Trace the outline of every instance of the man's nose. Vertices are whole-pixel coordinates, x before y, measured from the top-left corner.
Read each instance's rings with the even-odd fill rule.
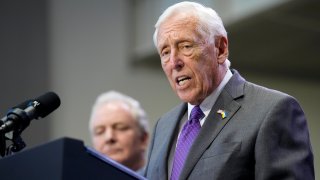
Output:
[[[117,139],[116,138],[115,131],[112,129],[108,129],[104,132],[106,133],[104,134],[106,142],[110,142],[108,143],[113,142]]]
[[[177,50],[172,50],[170,56],[170,60],[174,68],[174,69],[178,70],[183,69],[181,68],[185,65],[184,64],[183,60],[180,54]]]

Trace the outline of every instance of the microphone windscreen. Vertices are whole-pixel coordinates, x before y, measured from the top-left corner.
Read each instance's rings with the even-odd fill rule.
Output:
[[[56,93],[52,92],[48,92],[44,94],[34,100],[41,104],[40,105],[36,107],[38,116],[39,116],[42,118],[43,118],[52,112],[59,107],[61,102],[59,97]]]

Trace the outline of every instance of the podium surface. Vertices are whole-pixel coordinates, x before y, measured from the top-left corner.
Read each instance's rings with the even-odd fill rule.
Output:
[[[80,180],[106,180],[110,179],[121,180],[129,180],[146,179],[127,168],[106,157],[102,156],[93,149],[85,147],[82,141],[69,138],[62,138],[43,145],[23,151],[7,157],[0,159],[0,180],[23,180],[27,179],[38,180],[71,180],[75,179]]]

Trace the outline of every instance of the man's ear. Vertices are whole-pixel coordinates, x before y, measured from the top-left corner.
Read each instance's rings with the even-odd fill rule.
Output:
[[[149,140],[149,133],[145,132],[141,135],[141,141],[145,149],[147,149]]]
[[[223,64],[226,59],[227,59],[229,54],[228,45],[228,40],[227,38],[223,36],[220,36],[215,39],[215,45],[217,52],[217,60],[219,64]]]

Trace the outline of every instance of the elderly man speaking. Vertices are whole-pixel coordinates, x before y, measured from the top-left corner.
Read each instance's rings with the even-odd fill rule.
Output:
[[[161,59],[161,64],[172,88],[183,103],[174,108],[159,119],[155,127],[150,147],[149,159],[145,173],[146,177],[153,180],[162,179],[190,179],[237,180],[241,179],[250,180],[256,179],[261,180],[271,179],[276,180],[282,179],[309,180],[314,179],[313,158],[306,119],[302,110],[296,99],[284,93],[259,86],[247,81],[235,70],[230,68],[227,33],[220,18],[213,9],[191,2],[181,2],[170,7],[160,16],[155,26],[154,42]]]

